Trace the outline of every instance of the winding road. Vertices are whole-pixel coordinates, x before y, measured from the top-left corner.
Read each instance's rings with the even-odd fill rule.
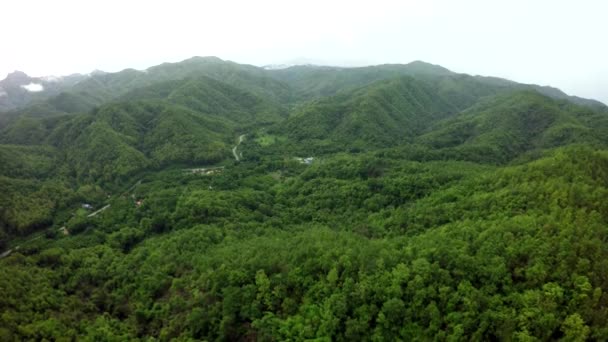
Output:
[[[6,251],[1,254],[0,255],[0,259],[1,259],[11,254],[13,250],[11,249],[10,249]]]
[[[107,204],[107,205],[96,211],[86,216],[89,217],[93,217],[109,208],[110,206],[110,204]]]
[[[237,162],[240,161],[240,158],[237,152],[237,149],[240,144],[241,144],[244,139],[246,135],[247,134],[242,134],[244,135],[240,135],[238,140],[238,144],[233,147],[232,152]],[[242,154],[241,155],[242,157]]]

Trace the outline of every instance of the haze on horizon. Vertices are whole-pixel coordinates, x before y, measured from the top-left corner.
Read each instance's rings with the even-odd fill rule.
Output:
[[[0,66],[0,79],[15,69],[36,76],[87,73],[95,69],[117,71],[127,68],[142,69],[165,62],[175,62],[194,56],[215,56],[236,62],[258,65],[291,63],[306,60],[319,64],[350,66],[390,63],[406,63],[417,60],[438,64],[456,72],[501,77],[520,82],[555,86],[569,94],[608,102],[608,48],[605,43],[605,15],[608,11],[608,3],[600,0],[562,1],[537,0],[533,2],[522,0],[494,2],[479,0],[450,1],[446,0],[365,1],[331,2],[314,0],[305,2],[265,1],[138,1],[98,0],[86,1],[57,0],[53,1],[8,1],[0,4],[0,28],[3,38]]]

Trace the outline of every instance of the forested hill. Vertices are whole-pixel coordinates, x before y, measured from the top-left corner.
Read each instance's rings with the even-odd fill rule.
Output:
[[[559,90],[494,78],[460,74],[423,62],[355,68],[300,66],[274,71],[210,57],[197,57],[140,71],[130,69],[115,73],[97,73],[56,82],[56,88],[13,100],[0,118],[0,340],[93,340],[98,341],[164,340],[334,340],[339,341],[382,340],[523,340],[608,341],[608,202],[608,110],[600,102],[568,96]],[[45,81],[17,73],[11,76],[14,94],[24,94],[20,83]]]
[[[0,96],[0,113],[7,112],[13,115],[26,113],[30,115],[39,116],[62,113],[75,113],[89,110],[96,106],[115,99],[133,90],[163,82],[206,76],[249,91],[275,102],[284,103],[299,103],[328,96],[362,87],[377,81],[390,79],[401,76],[410,76],[420,79],[444,80],[446,87],[460,88],[460,84],[452,84],[451,78],[463,79],[474,78],[477,84],[492,87],[535,90],[547,96],[557,99],[565,99],[577,104],[598,108],[607,108],[601,102],[568,95],[556,88],[518,83],[500,78],[475,76],[455,73],[440,66],[418,61],[407,64],[389,64],[365,67],[349,68],[305,65],[276,70],[268,70],[250,65],[239,64],[214,57],[194,57],[177,63],[166,63],[143,70],[127,69],[114,73],[97,71],[87,75],[78,74],[62,77],[32,78],[21,72],[15,72],[0,82],[0,92],[5,95]],[[41,92],[28,92],[24,87],[28,82],[43,85]]]

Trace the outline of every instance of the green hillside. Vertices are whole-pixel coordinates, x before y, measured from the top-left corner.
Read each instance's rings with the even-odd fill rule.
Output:
[[[448,93],[456,92],[452,100],[457,102],[465,98],[477,97],[481,94],[489,94],[504,90],[533,90],[552,98],[560,100],[566,100],[579,105],[606,110],[606,105],[598,101],[568,95],[556,88],[529,84],[523,84],[504,79],[494,77],[472,76],[453,72],[443,67],[419,61],[415,61],[405,65],[397,64],[387,64],[374,66],[351,68],[329,67],[307,65],[267,71],[271,76],[288,85],[294,94],[292,98],[297,101],[308,100],[335,95],[369,85],[377,81],[391,79],[402,76],[408,76],[437,84],[437,88]],[[466,88],[465,92],[459,90]]]
[[[19,114],[24,114],[32,116],[47,116],[51,114],[74,113],[82,113],[90,110],[99,105],[115,100],[131,91],[135,91],[143,87],[151,86],[164,82],[182,80],[188,78],[209,77],[258,96],[262,96],[268,101],[275,103],[281,103],[287,101],[291,95],[288,86],[272,78],[261,68],[224,61],[215,57],[195,57],[176,63],[166,63],[141,71],[132,69],[128,69],[115,73],[93,73],[88,77],[66,88],[60,93],[42,101],[26,103],[25,107],[14,110],[8,114],[9,118]],[[0,128],[6,119],[2,120],[5,115],[0,115]]]
[[[455,113],[457,109],[448,102],[424,82],[406,77],[393,80],[382,81],[349,93],[333,97],[313,103],[300,109],[276,129],[297,141],[302,142],[309,140],[328,140],[342,148],[346,146],[352,147],[397,145],[409,139],[431,122]]]
[[[389,79],[401,76],[444,76],[452,73],[448,70],[439,66],[418,61],[403,65],[393,65],[389,64],[369,67],[353,68],[349,68],[314,66],[296,66],[285,69],[275,70],[270,70],[269,73],[274,78],[287,84],[293,89],[296,99],[308,100],[327,96],[331,96],[341,92],[355,89],[373,83],[377,81]]]
[[[231,120],[243,124],[260,123],[271,123],[283,119],[283,110],[280,104],[270,99],[258,96],[251,92],[230,85],[205,76],[193,79],[188,78],[177,81],[160,82],[148,87],[138,88],[120,97],[121,101],[130,101],[138,99],[150,99],[165,100],[173,104],[182,106],[198,112]]]
[[[451,118],[438,122],[428,129],[429,132],[419,137],[417,141],[434,149],[457,154],[467,159],[505,162],[525,152],[575,143],[583,143],[596,146],[604,139],[602,131],[595,128],[594,119],[586,122],[563,103],[553,100],[534,92],[518,92],[512,94],[493,97],[485,100]]]
[[[0,174],[12,178],[6,180],[6,201],[2,207],[11,212],[19,211],[23,218],[17,230],[12,218],[3,219],[7,232],[29,232],[53,222],[53,216],[63,217],[57,210],[58,206],[51,202],[36,204],[38,193],[18,190],[18,186],[10,184],[31,178],[59,178],[65,181],[66,191],[59,196],[68,205],[76,205],[77,197],[73,195],[79,187],[90,184],[102,186],[109,192],[131,181],[140,174],[169,167],[197,167],[216,164],[232,157],[230,150],[238,130],[282,119],[283,111],[278,104],[213,79],[202,78],[163,82],[135,90],[121,98],[122,102],[103,105],[85,114],[64,115],[37,118],[24,114],[13,121],[2,131],[0,142],[7,144],[0,148],[0,158],[5,159]],[[31,197],[32,202],[26,207],[11,198],[13,192],[20,192],[19,196],[24,196],[24,201]],[[38,216],[44,217],[44,225],[38,224]],[[43,208],[43,214],[35,214]]]
[[[143,71],[127,70],[117,73],[96,73],[62,93],[0,115],[0,341],[43,340],[124,341],[369,341],[566,341],[608,341],[608,243],[608,111],[600,103],[568,96],[556,89],[454,73],[442,67],[421,62],[358,68],[300,66],[275,71],[211,58],[193,58],[182,62],[163,64]]]

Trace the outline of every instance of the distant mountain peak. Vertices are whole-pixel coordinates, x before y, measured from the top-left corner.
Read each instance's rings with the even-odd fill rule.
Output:
[[[406,64],[413,65],[421,65],[428,66],[439,67],[444,68],[438,65],[434,64],[421,60],[415,60]]]
[[[220,58],[215,56],[194,56],[192,57],[184,60],[181,62],[223,62],[225,61]]]
[[[8,79],[21,78],[25,77],[29,77],[25,72],[17,70],[14,71],[8,74],[6,78]]]
[[[144,70],[144,72],[147,72],[170,66],[181,65],[211,65],[223,63],[229,63],[223,60],[218,57],[214,56],[194,56],[187,59],[177,62],[165,62],[158,65],[152,66]]]
[[[426,73],[441,74],[450,74],[453,72],[448,69],[442,66],[434,64],[419,60],[414,61],[409,63],[405,65],[411,69]]]
[[[31,78],[24,72],[16,70],[8,74],[6,78],[2,81],[0,81],[2,83],[8,85],[20,86],[19,85],[30,83]]]

